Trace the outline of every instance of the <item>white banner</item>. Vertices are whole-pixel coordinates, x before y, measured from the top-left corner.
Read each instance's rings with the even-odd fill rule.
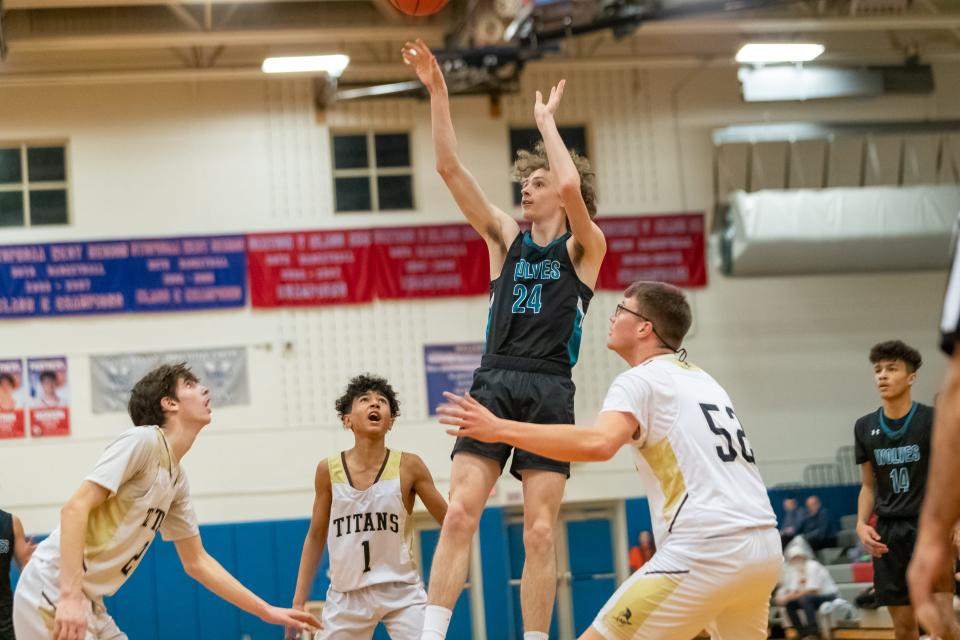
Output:
[[[249,390],[247,366],[247,353],[245,347],[216,349],[91,356],[92,409],[94,413],[102,413],[126,411],[131,389],[142,376],[160,364],[186,362],[203,385],[209,388],[213,405],[217,407],[249,404]]]

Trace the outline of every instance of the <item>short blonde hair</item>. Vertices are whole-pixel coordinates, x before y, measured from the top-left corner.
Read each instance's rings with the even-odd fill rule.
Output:
[[[549,163],[543,142],[537,143],[533,151],[519,150],[510,175],[515,182],[523,182],[534,172],[540,169],[550,170]],[[591,168],[589,160],[575,151],[568,150],[580,177],[580,191],[591,219],[597,215],[596,173]]]

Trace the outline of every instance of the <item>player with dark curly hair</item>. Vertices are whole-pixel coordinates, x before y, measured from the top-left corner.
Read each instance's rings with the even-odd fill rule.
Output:
[[[367,374],[352,377],[344,393],[334,403],[343,427],[354,432],[354,447],[320,461],[315,473],[315,498],[310,526],[303,546],[293,606],[304,609],[325,545],[329,549],[331,579],[322,615],[323,628],[317,637],[341,640],[370,640],[377,624],[383,622],[393,640],[416,640],[420,636],[427,599],[423,584],[413,559],[411,514],[417,496],[437,522],[441,524],[448,508],[424,462],[415,454],[387,449],[385,439],[401,409],[394,388],[383,377]]]
[[[899,340],[878,343],[871,349],[869,357],[882,404],[880,408],[858,419],[854,427],[856,461],[861,467],[862,485],[859,498],[857,532],[864,547],[873,557],[875,586],[879,603],[888,607],[897,640],[916,640],[919,636],[918,622],[909,595],[906,572],[916,544],[919,516],[927,481],[934,414],[934,408],[912,400],[911,389],[916,380],[923,359],[917,350]],[[936,591],[942,593],[938,600],[945,611],[950,611],[953,587],[951,565],[945,563]],[[878,517],[875,528],[867,522],[875,511]]]

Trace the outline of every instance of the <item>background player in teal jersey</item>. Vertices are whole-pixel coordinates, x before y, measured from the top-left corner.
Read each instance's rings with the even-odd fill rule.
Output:
[[[862,486],[859,498],[857,532],[863,546],[873,557],[875,587],[879,603],[888,607],[893,622],[897,640],[916,640],[919,636],[918,622],[909,595],[906,572],[917,542],[918,517],[926,487],[934,413],[933,408],[913,400],[911,390],[922,362],[919,352],[899,340],[878,343],[871,349],[870,358],[882,406],[857,420],[855,427],[855,457],[862,470]],[[936,588],[942,608],[951,610],[953,586],[949,564],[943,563]],[[878,517],[875,529],[867,523],[874,511]],[[946,638],[958,638],[955,622]]]
[[[470,225],[485,239],[489,251],[491,287],[485,354],[475,375],[471,394],[499,416],[541,424],[573,422],[574,386],[570,372],[578,357],[581,328],[606,249],[605,237],[591,218],[596,214],[594,175],[586,159],[567,151],[554,119],[566,85],[562,79],[545,102],[537,91],[533,113],[544,143],[532,152],[520,152],[514,167],[514,177],[522,182],[522,212],[532,229],[522,234],[517,221],[491,203],[459,159],[445,81],[436,59],[420,39],[403,47],[404,62],[412,66],[430,93],[433,137],[437,169]],[[452,609],[467,577],[471,542],[485,503],[514,448],[507,445],[462,438],[454,445],[449,509],[433,560],[423,638],[434,640],[445,637]],[[570,464],[515,449],[510,472],[523,482],[525,563],[521,580],[521,606],[526,640],[546,640],[556,592],[554,530]]]

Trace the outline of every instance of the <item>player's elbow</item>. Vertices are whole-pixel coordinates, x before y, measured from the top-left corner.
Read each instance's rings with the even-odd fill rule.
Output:
[[[581,185],[579,176],[575,174],[571,177],[565,178],[559,183],[559,190],[561,197],[564,201],[571,199],[577,198],[581,196]]]
[[[181,559],[182,566],[186,574],[191,578],[199,582],[203,583],[203,578],[205,574],[206,563],[205,565],[203,554],[198,554],[190,557]]]
[[[601,434],[591,440],[588,452],[588,461],[605,461],[611,459],[616,453],[619,448],[619,444],[614,439]]]
[[[436,171],[445,182],[448,182],[456,177],[461,170],[461,164],[455,155],[451,154],[445,154],[446,157],[438,157],[435,166]]]
[[[70,522],[74,522],[85,517],[89,514],[90,508],[86,502],[73,495],[63,506],[60,511],[61,525]]]

